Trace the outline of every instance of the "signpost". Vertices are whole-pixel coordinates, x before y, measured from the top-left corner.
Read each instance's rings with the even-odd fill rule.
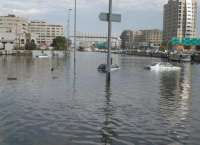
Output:
[[[169,41],[173,44],[171,45],[177,45],[192,46],[200,46],[200,39],[196,38],[182,38],[182,39],[174,37],[174,39],[173,37],[171,41]]]
[[[114,22],[121,22],[121,14],[112,14],[111,17],[111,21]],[[109,17],[109,14],[107,13],[100,13],[99,18],[101,21],[108,21]]]
[[[107,81],[110,82],[111,64],[111,42],[112,26],[112,22],[121,22],[121,15],[119,14],[112,14],[112,0],[109,0],[109,13],[100,13],[99,18],[102,21],[107,21],[108,23],[108,45],[107,60]]]
[[[77,28],[76,30],[77,22],[77,1],[75,0],[74,3],[74,78],[76,75],[76,49],[77,45],[76,47],[77,42],[75,41],[77,40],[76,36],[77,38],[76,34]]]

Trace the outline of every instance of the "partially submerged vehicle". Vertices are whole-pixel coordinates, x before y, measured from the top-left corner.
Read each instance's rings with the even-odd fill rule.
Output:
[[[172,64],[165,62],[157,62],[159,63],[154,63],[151,65],[146,66],[145,69],[151,70],[166,71],[180,70],[181,68],[182,67],[172,65]]]
[[[101,64],[101,66],[100,64],[98,68],[97,68],[99,72],[101,72],[106,73],[108,69],[107,70],[107,65],[105,64]],[[117,64],[113,64],[112,66],[111,64],[111,71],[115,71],[120,69],[120,68]]]

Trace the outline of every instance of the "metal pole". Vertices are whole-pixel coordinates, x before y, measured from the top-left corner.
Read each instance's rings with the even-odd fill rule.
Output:
[[[107,81],[110,81],[111,77],[111,40],[112,26],[111,18],[112,14],[112,0],[109,0],[109,7],[108,22],[108,45],[107,60]]]
[[[77,17],[76,19],[77,15],[76,17],[77,13],[77,8],[76,3],[77,5],[76,1],[77,0],[75,0],[74,13],[74,74],[76,74],[76,21]]]
[[[68,46],[69,48],[70,35],[70,20],[71,10],[73,9],[68,9],[68,16],[67,29],[67,47],[69,50]]]
[[[170,50],[169,46],[170,40],[168,40],[167,45],[168,57],[169,60],[170,58]]]

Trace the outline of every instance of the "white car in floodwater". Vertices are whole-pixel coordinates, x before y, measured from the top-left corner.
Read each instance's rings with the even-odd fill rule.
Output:
[[[157,62],[159,63],[154,63],[151,65],[146,66],[145,69],[151,70],[162,71],[172,71],[181,70],[181,67],[172,65],[172,64],[165,62]]]

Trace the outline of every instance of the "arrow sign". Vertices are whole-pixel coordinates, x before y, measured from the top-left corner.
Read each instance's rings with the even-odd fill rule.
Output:
[[[111,17],[111,21],[114,22],[121,22],[121,14],[112,14]],[[108,13],[100,13],[99,18],[101,21],[108,21],[109,15]]]

